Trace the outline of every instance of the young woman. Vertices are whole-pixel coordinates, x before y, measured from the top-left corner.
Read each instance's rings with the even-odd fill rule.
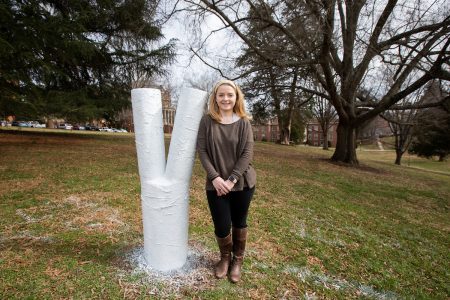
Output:
[[[255,188],[256,174],[251,164],[253,153],[253,147],[254,143],[252,130],[249,118],[245,111],[244,96],[240,89],[234,82],[227,80],[221,80],[215,86],[210,96],[208,114],[203,117],[199,127],[197,148],[201,162],[207,174],[206,183],[206,193],[211,214],[215,229],[215,233],[220,251],[220,260],[215,268],[215,274],[217,278],[223,278],[229,274],[229,280],[235,283],[240,280],[243,260],[247,237],[247,217],[250,204]]]

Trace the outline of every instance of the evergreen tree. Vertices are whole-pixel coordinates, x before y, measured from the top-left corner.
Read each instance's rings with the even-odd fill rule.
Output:
[[[100,1],[85,0],[57,1],[27,1],[1,0],[0,7],[1,30],[0,35],[0,110],[3,115],[14,115],[25,118],[45,116],[55,116],[78,120],[87,120],[96,117],[107,117],[129,103],[129,91],[133,78],[130,72],[143,71],[149,74],[155,74],[162,71],[162,66],[173,58],[173,44],[153,46],[163,38],[159,28],[154,22],[155,8],[153,1],[139,0],[117,1],[110,0]]]
[[[413,140],[409,149],[409,152],[423,157],[430,158],[433,156],[438,156],[440,161],[444,161],[450,152],[450,101],[448,100],[442,108],[429,108],[420,114],[418,119],[419,126],[416,127],[413,136]]]

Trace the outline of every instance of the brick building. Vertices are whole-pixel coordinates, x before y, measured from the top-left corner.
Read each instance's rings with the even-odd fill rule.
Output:
[[[319,122],[315,119],[311,119],[306,125],[305,131],[305,143],[312,146],[323,146],[323,132]],[[337,131],[338,121],[333,122],[328,131],[328,141],[330,147],[335,147],[337,142]]]
[[[369,143],[376,141],[378,138],[386,136],[391,136],[392,132],[387,121],[379,116],[378,116],[374,118],[374,119],[364,126],[360,128],[359,133],[357,139],[363,141],[363,143],[366,142],[371,142]]]
[[[260,141],[279,142],[280,140],[280,132],[278,124],[278,120],[277,117],[273,117],[263,121],[258,122],[252,121],[252,126],[254,138],[255,141]]]

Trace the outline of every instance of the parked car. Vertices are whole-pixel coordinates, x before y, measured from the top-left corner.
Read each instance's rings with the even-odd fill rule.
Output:
[[[29,124],[27,122],[23,121],[13,121],[12,124],[12,126],[23,127],[29,127]]]
[[[98,131],[109,132],[113,132],[113,129],[107,127],[103,127],[98,129],[100,130]]]
[[[89,125],[85,125],[85,130],[98,131],[99,131],[99,128],[96,126],[88,124]]]
[[[58,125],[58,129],[64,129],[69,130],[73,129],[73,126],[71,124],[67,123],[61,123],[59,124]]]
[[[29,121],[30,127],[37,128],[46,128],[46,125],[45,124],[41,124],[37,121],[31,121],[30,123]]]
[[[85,130],[85,127],[80,125],[74,125],[72,129],[75,130]]]

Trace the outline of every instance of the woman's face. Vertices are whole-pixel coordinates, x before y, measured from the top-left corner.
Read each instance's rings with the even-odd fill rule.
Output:
[[[234,88],[228,85],[224,84],[218,87],[216,94],[216,102],[218,105],[220,111],[223,112],[232,112],[236,102],[236,94]]]

